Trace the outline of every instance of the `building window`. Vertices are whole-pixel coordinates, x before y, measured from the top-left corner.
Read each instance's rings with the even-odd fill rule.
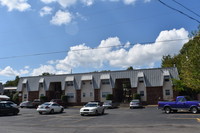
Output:
[[[109,79],[103,79],[102,81],[101,79],[101,84],[106,85],[106,84],[110,84],[110,83]]]
[[[164,81],[169,81],[170,79],[170,77],[168,76],[164,76]]]
[[[44,95],[45,94],[40,94],[40,97],[43,97]]]
[[[102,98],[106,98],[107,95],[112,93],[108,92],[102,92]]]
[[[28,98],[27,97],[27,94],[24,94],[24,99]]]
[[[26,84],[23,84],[23,88],[26,88]]]
[[[170,95],[170,90],[165,90],[165,95],[168,96]]]
[[[139,77],[138,80],[141,84],[142,83],[144,82],[144,78],[143,77]]]
[[[86,93],[83,93],[82,96],[85,97],[86,97]]]
[[[140,91],[140,96],[144,96],[144,91]]]
[[[74,98],[74,93],[67,93],[67,97],[71,99]]]
[[[85,85],[85,83],[86,82],[82,81],[82,85]]]
[[[40,87],[43,88],[43,83],[40,83]]]
[[[91,91],[90,93],[90,97],[93,97],[93,93]]]
[[[90,81],[90,84],[92,84],[92,81]]]
[[[67,86],[73,86],[73,81],[68,81],[66,82]]]

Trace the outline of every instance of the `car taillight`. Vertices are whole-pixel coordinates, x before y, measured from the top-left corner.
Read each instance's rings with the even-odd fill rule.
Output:
[[[47,109],[51,107],[47,106],[45,108]]]

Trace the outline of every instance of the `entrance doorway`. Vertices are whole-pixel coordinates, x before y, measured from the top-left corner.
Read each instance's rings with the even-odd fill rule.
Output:
[[[53,99],[61,99],[62,91],[61,82],[51,82],[50,85],[49,89],[50,91],[50,100]]]
[[[132,93],[130,79],[116,79],[115,87],[114,91],[113,95],[114,93],[114,99],[116,102],[125,103],[130,103],[128,102],[132,99],[133,95]]]

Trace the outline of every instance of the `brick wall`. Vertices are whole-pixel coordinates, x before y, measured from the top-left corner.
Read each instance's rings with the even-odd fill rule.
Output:
[[[94,96],[95,96],[94,100],[96,101],[100,101],[101,100],[100,97],[100,89],[95,89],[94,92]]]
[[[31,91],[29,92],[28,93],[28,99],[29,101],[33,101],[35,99],[39,99],[39,92],[37,91]]]
[[[81,105],[81,90],[76,90],[76,96],[77,100],[76,100],[78,105]]]
[[[163,99],[163,92],[162,87],[148,87],[147,89],[146,87],[147,95],[147,104],[157,104],[157,102]]]

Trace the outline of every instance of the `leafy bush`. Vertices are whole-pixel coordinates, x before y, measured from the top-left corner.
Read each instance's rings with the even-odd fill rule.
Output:
[[[113,94],[109,94],[106,96],[106,100],[113,100]]]
[[[13,95],[12,99],[15,103],[19,104],[19,92],[17,92]]]
[[[133,96],[133,99],[141,99],[141,98],[140,94],[135,93]]]
[[[47,101],[47,97],[45,96],[40,96],[40,101],[42,102],[46,102]]]
[[[63,96],[62,94],[61,99],[64,103],[67,103],[68,101],[68,96],[64,95]]]

